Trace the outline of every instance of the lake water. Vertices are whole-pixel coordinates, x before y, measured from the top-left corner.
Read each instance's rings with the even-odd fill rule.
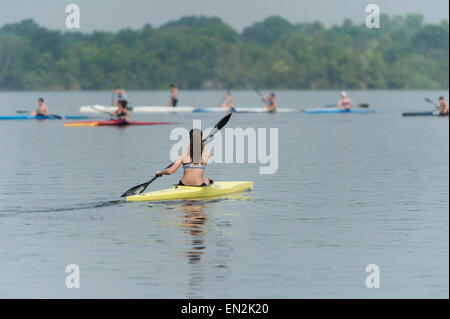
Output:
[[[279,128],[279,162],[277,174],[259,175],[259,164],[210,164],[206,174],[216,180],[254,180],[254,191],[240,198],[191,203],[124,203],[119,196],[127,189],[151,178],[156,170],[163,168],[170,162],[169,151],[174,142],[169,141],[169,133],[176,127],[191,128],[193,119],[200,119],[204,127],[213,126],[223,114],[134,114],[134,119],[174,121],[175,125],[119,128],[64,128],[62,121],[1,121],[0,129],[0,297],[51,298],[335,298],[449,298],[449,119],[433,117],[403,118],[402,111],[426,111],[431,109],[423,97],[449,96],[447,91],[357,91],[348,93],[358,103],[368,103],[380,113],[366,115],[354,114],[321,115],[294,114],[234,114],[227,127]],[[110,104],[111,92],[0,92],[0,115],[13,115],[17,109],[34,109],[38,97],[42,95],[55,114],[77,115],[80,105]],[[277,93],[279,106],[303,108],[323,106],[335,102],[339,96],[338,91],[282,91]],[[180,105],[217,106],[224,92],[212,91],[180,92]],[[166,105],[168,92],[142,92],[128,92],[133,105]],[[365,288],[366,268],[369,264],[379,265],[381,286],[378,290]],[[67,264],[77,264],[80,268],[80,289],[66,289]],[[234,92],[238,105],[259,106],[259,97],[252,91]],[[177,182],[181,175],[177,174],[156,180],[148,190],[167,188]]]

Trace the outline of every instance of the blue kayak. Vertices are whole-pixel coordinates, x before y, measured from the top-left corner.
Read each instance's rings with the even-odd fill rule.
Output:
[[[0,116],[0,120],[50,120],[61,119],[60,117],[52,115],[48,116],[44,116],[40,115],[36,116],[26,115],[16,115],[12,116]],[[63,118],[68,119],[74,120],[83,119],[87,119],[90,117],[86,116],[63,116]]]
[[[308,114],[328,114],[347,113],[366,114],[371,113],[375,113],[378,111],[366,109],[359,109],[355,108],[347,109],[342,109],[334,107],[335,108],[329,107],[331,108],[319,108],[305,109],[304,112]]]

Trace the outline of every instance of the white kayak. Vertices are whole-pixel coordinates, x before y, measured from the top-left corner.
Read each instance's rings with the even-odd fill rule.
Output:
[[[204,107],[182,106],[173,107],[161,106],[136,106],[129,109],[134,113],[198,113],[221,112],[229,112],[229,110],[224,108],[214,107]],[[99,113],[112,112],[116,110],[117,108],[113,106],[94,105],[92,106],[80,106],[80,113]],[[235,110],[236,113],[270,113],[267,109],[254,107],[236,107]],[[299,110],[294,108],[277,108],[277,113],[290,113],[299,112]]]

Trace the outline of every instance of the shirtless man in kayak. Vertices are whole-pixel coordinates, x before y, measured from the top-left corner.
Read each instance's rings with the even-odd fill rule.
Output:
[[[202,131],[198,129],[194,129],[190,131],[190,145],[189,150],[182,152],[172,166],[164,170],[155,172],[157,176],[170,175],[177,171],[182,164],[184,169],[184,174],[179,183],[179,185],[186,186],[207,186],[213,182],[209,179],[204,177],[204,175],[208,159],[212,157],[212,152],[206,147],[204,145],[202,141]]]
[[[130,114],[127,108],[127,101],[125,100],[118,100],[117,103],[118,109],[110,113],[111,116],[116,116],[117,118],[118,119],[127,123],[130,123]]]
[[[270,93],[269,97],[267,98],[262,98],[262,100],[265,104],[264,108],[269,110],[269,112],[275,112],[276,110],[277,105],[275,95],[274,93]]]
[[[116,88],[116,89],[112,91],[116,94],[117,98],[115,103],[117,104],[118,101],[123,100],[121,101],[126,101],[128,104],[128,98],[127,94],[125,90],[120,88]]]
[[[234,98],[229,90],[226,94],[225,99],[221,105],[220,106],[221,108],[225,108],[230,110],[232,112],[236,111],[235,110],[235,102]]]
[[[50,114],[49,108],[45,105],[44,100],[43,98],[39,98],[38,101],[38,108],[34,111],[31,112],[31,115],[34,116],[49,116]]]
[[[449,113],[449,106],[447,102],[445,100],[443,96],[442,95],[439,99],[440,104],[437,108],[438,112],[439,110],[440,115],[448,115]]]
[[[342,92],[341,94],[341,98],[338,103],[338,108],[341,109],[347,110],[355,106],[354,102],[348,97],[346,92]]]
[[[178,103],[178,91],[177,87],[173,84],[170,84],[169,87],[171,98],[170,102],[167,105],[167,106],[176,107]]]

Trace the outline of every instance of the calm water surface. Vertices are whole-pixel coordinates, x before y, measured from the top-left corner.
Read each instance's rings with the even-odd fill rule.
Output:
[[[192,127],[192,119],[201,119],[204,127],[216,124],[220,114],[135,114],[136,119],[174,121],[175,125],[119,128],[64,128],[62,121],[2,121],[0,127],[0,297],[65,298],[123,297],[128,298],[354,298],[432,297],[449,298],[449,118],[402,118],[402,111],[426,111],[431,109],[422,98],[443,95],[448,99],[448,91],[359,91],[350,93],[357,103],[367,102],[381,113],[367,115],[235,114],[227,127],[279,128],[279,169],[275,175],[259,175],[259,164],[211,164],[206,172],[216,180],[254,180],[255,190],[241,198],[194,203],[123,203],[119,196],[125,190],[152,177],[155,170],[165,167],[169,161],[170,133],[174,127]],[[0,115],[13,115],[16,110],[34,108],[38,97],[43,95],[54,113],[76,115],[80,105],[107,104],[111,101],[110,92],[1,92],[0,97]],[[279,106],[303,108],[318,107],[335,102],[339,92],[323,91],[278,91]],[[181,92],[180,103],[184,105],[215,106],[223,96],[222,92],[192,92]],[[129,92],[133,105],[164,105],[168,99],[168,92]],[[81,289],[66,289],[65,284],[65,266],[76,263],[81,269]],[[381,289],[365,288],[365,266],[376,263],[381,269]],[[258,106],[259,99],[255,92],[234,92],[238,102],[246,106]],[[180,179],[178,175],[161,178],[149,187],[153,190],[169,187]]]

